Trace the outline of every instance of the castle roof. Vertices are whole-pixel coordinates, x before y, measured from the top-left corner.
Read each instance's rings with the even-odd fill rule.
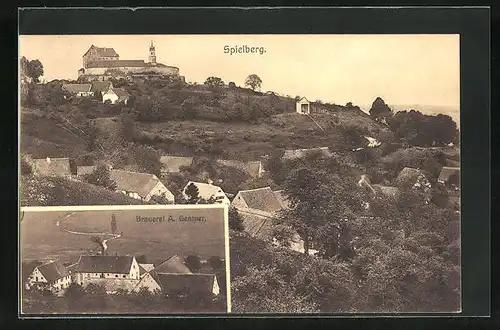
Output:
[[[95,49],[98,56],[103,57],[117,57],[119,56],[113,48],[102,47],[98,47],[94,45],[91,45],[91,46],[83,56],[85,56],[91,49]]]
[[[133,263],[134,257],[130,256],[81,256],[77,266],[75,268],[74,272],[95,273],[113,273],[128,274]]]
[[[110,170],[110,178],[116,183],[118,191],[119,190],[130,192],[134,192],[138,193],[142,197],[146,197],[151,191],[160,181],[155,175],[147,173],[143,173],[120,170]]]
[[[94,61],[88,64],[87,67],[90,68],[110,68],[131,67],[147,67],[146,63],[142,60],[97,60],[99,61]]]

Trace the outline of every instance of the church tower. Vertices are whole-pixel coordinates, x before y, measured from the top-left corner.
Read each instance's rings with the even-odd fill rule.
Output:
[[[154,64],[156,64],[156,61],[155,48],[153,44],[153,41],[151,41],[151,44],[149,50],[149,63]]]

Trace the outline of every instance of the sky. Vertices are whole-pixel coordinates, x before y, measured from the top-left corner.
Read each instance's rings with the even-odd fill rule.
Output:
[[[143,59],[147,61],[150,42],[155,42],[157,62],[178,67],[187,82],[203,83],[208,76],[217,76],[227,83],[231,81],[242,87],[248,74],[257,74],[262,80],[262,91],[273,91],[283,95],[304,96],[313,101],[317,100],[339,104],[353,103],[362,107],[370,106],[376,97],[381,97],[387,104],[443,106],[459,109],[459,73],[459,35],[39,35],[20,36],[19,56],[25,56],[30,60],[39,59],[44,67],[46,81],[57,79],[77,79],[77,70],[82,67],[82,56],[92,44],[101,47],[113,47],[122,59]],[[253,47],[264,47],[265,53],[224,53],[225,46],[232,47],[244,46]]]

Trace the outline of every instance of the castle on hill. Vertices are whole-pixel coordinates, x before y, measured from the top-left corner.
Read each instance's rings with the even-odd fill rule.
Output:
[[[88,82],[97,80],[102,81],[114,78],[155,77],[169,76],[177,78],[181,78],[179,74],[179,68],[173,66],[169,66],[157,62],[155,48],[152,41],[150,42],[148,62],[141,60],[121,60],[118,53],[112,48],[100,47],[92,45],[82,57],[83,61],[83,67],[78,70],[78,80]]]

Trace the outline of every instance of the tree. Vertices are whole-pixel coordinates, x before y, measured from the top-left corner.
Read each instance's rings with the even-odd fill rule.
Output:
[[[188,204],[197,204],[197,203],[199,199],[199,190],[197,186],[193,183],[190,183],[186,188],[185,193],[188,197]]]
[[[196,118],[198,114],[198,110],[197,107],[200,102],[197,97],[191,97],[185,100],[184,100],[181,106],[182,112],[184,119],[186,119],[191,120]]]
[[[161,170],[163,166],[160,160],[160,156],[157,150],[150,147],[146,147],[141,145],[132,148],[133,157],[142,172],[153,174],[160,178],[161,175]]]
[[[235,89],[236,88],[236,84],[233,82],[229,82],[228,87],[231,89]]]
[[[252,74],[248,76],[245,81],[245,86],[246,86],[250,87],[253,91],[260,90],[262,82],[261,78],[257,75],[256,74]]]
[[[243,219],[242,219],[237,210],[235,207],[230,207],[228,213],[229,211],[228,217],[229,215],[229,228],[233,230],[239,231],[243,231],[244,229]]]
[[[125,141],[130,142],[134,141],[137,137],[136,125],[135,124],[133,116],[130,114],[123,114],[121,115],[120,116],[120,121],[121,125],[120,130],[121,136],[124,140]]]
[[[34,82],[39,82],[39,77],[44,75],[44,69],[42,64],[37,58],[36,60],[32,60],[28,62],[27,69],[27,76],[33,79]]]
[[[214,256],[213,256],[208,259],[208,262],[213,270],[216,271],[221,270],[224,265],[224,264],[220,257]]]
[[[379,97],[377,97],[373,103],[371,108],[369,112],[371,117],[374,119],[378,121],[386,120],[390,118],[392,116],[393,112],[390,108],[384,101],[384,100]]]
[[[194,273],[199,272],[199,271],[201,268],[201,261],[198,255],[190,255],[186,257],[185,261],[185,265]]]
[[[212,76],[213,77],[208,77],[204,83],[206,86],[214,88],[215,87],[220,87],[224,86],[224,83],[221,78]]]
[[[112,214],[111,226],[111,230],[112,234],[115,234],[117,230],[117,223],[116,219],[115,214]]]
[[[86,174],[82,177],[86,182],[109,189],[114,191],[117,187],[115,181],[111,179],[110,172],[105,165],[99,165],[90,173]]]

